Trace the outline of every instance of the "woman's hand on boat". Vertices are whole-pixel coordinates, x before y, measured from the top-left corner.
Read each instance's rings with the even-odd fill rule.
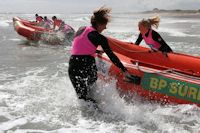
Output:
[[[128,71],[124,71],[126,72],[123,72],[125,78],[127,78],[131,77],[131,75]]]
[[[162,54],[166,57],[168,57],[167,52],[162,52]]]
[[[147,51],[150,53],[159,52],[156,50],[152,49]]]
[[[141,77],[134,75],[131,74],[127,71],[123,73],[124,75],[124,81],[130,83],[136,84],[139,85],[141,80]]]

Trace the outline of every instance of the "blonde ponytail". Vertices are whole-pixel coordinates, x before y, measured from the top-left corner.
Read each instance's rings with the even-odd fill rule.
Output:
[[[147,19],[142,19],[139,23],[139,24],[144,26],[145,27],[149,29],[153,26],[153,27],[158,28],[160,20],[159,16],[157,16]]]
[[[156,16],[151,18],[149,19],[148,19],[150,23],[150,25],[156,28],[158,28],[160,20],[159,16]]]

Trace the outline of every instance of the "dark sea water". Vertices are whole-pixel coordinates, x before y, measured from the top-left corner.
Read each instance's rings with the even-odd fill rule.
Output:
[[[49,45],[41,42],[37,43],[30,42],[16,33],[13,28],[12,17],[17,16],[30,20],[34,20],[34,14],[0,14],[0,132],[17,133],[80,133],[91,133],[95,132],[102,133],[146,133],[150,132],[163,133],[172,133],[179,132],[183,133],[200,132],[200,109],[194,105],[163,105],[146,101],[142,103],[139,97],[135,96],[132,103],[128,103],[118,95],[115,85],[115,81],[108,83],[98,80],[97,84],[98,86],[97,90],[100,91],[100,98],[104,104],[103,111],[97,111],[91,107],[87,109],[87,103],[78,100],[75,92],[72,86],[67,73],[71,46],[63,45]],[[158,30],[157,30],[174,51],[188,54],[196,56],[200,56],[200,14],[194,14],[193,15],[187,14],[178,15],[170,14],[160,14],[161,20]],[[138,34],[137,24],[139,20],[153,16],[152,14],[112,14],[112,20],[103,34],[114,37],[121,40],[134,42],[137,38]],[[77,30],[79,26],[89,25],[90,19],[90,14],[41,14],[49,17],[56,15],[62,19]],[[86,108],[81,107],[80,103],[85,105]],[[142,45],[145,46],[143,41]]]

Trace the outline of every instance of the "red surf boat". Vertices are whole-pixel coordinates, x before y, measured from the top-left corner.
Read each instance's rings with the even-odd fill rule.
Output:
[[[39,26],[36,26],[36,23],[34,22],[29,21],[22,19],[18,17],[14,17],[13,20],[14,29],[15,29],[18,34],[22,36],[27,38],[29,40],[36,41],[40,40],[40,36],[42,32],[43,33],[50,31],[49,30]]]
[[[72,28],[68,30],[57,32],[54,31],[50,29],[47,29],[43,27],[38,25],[37,23],[33,22],[23,19],[22,19],[18,17],[14,17],[13,20],[13,25],[16,32],[20,35],[28,39],[28,40],[35,41],[44,41],[48,43],[55,44],[61,44],[66,42],[67,40],[67,43],[71,43],[74,34],[74,30]]]
[[[117,81],[116,83],[121,92],[126,93],[133,94],[137,93],[137,94],[150,100],[154,100],[159,101],[163,103],[191,104],[195,104],[200,106],[200,57],[196,57],[184,54],[176,53],[168,53],[167,56],[159,52],[149,52],[150,49],[124,42],[111,38],[108,39],[111,48],[119,58],[132,75],[136,75],[140,77],[140,82],[134,82],[136,81],[130,82],[124,81],[124,77],[120,71],[109,59],[105,53],[97,55],[96,59],[98,70],[99,77],[103,79],[110,76],[115,77]],[[101,50],[101,48],[98,49]]]

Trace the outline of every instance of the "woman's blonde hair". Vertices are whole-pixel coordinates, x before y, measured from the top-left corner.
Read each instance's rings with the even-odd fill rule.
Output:
[[[158,28],[160,20],[160,17],[159,16],[155,16],[153,17],[148,19],[144,19],[139,22],[139,25],[143,25],[145,27],[150,29],[152,26],[156,28]]]
[[[106,24],[110,21],[110,17],[109,14],[111,11],[111,9],[109,8],[107,8],[103,6],[104,7],[102,7],[99,9],[94,11],[92,17],[91,18],[91,22],[92,26],[96,28],[98,24]]]

